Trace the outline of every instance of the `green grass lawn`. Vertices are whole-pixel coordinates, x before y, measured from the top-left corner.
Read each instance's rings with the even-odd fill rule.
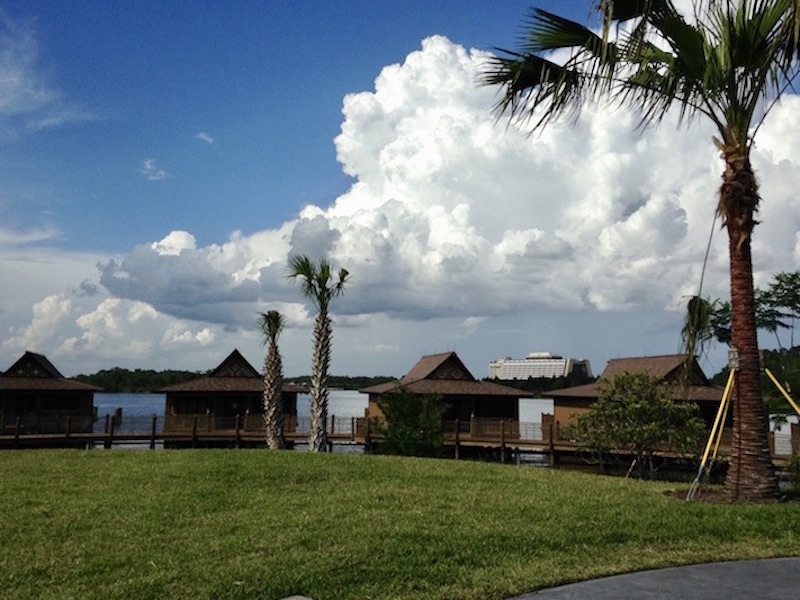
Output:
[[[740,505],[683,502],[663,493],[681,484],[649,483],[562,471],[470,462],[251,450],[109,451],[41,451],[0,452],[0,598],[154,598],[244,598],[270,600],[301,593],[316,599],[498,599],[544,587],[607,574],[696,562],[800,554],[800,504]]]

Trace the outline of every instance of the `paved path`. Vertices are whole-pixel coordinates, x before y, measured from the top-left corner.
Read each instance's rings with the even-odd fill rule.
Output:
[[[729,600],[749,599],[760,600],[788,600],[800,598],[800,557],[774,559],[722,562],[645,571],[586,581],[538,591],[508,599],[513,600],[648,600],[696,600],[714,598]]]

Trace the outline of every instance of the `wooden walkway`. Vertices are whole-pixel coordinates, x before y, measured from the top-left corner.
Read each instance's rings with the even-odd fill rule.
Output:
[[[19,422],[13,427],[4,427],[0,432],[0,449],[54,447],[110,448],[121,445],[138,445],[154,449],[158,447],[256,447],[265,445],[265,433],[260,415],[249,415],[245,417],[214,418],[207,415],[196,415],[162,423],[159,417],[126,417],[117,424],[116,419],[106,414],[102,431],[71,430],[69,418],[56,433],[42,433],[28,429]],[[511,460],[521,454],[536,454],[545,458],[539,462],[556,466],[561,458],[578,456],[580,452],[576,441],[560,437],[558,426],[497,419],[474,419],[469,422],[445,423],[445,444],[448,454],[457,458],[482,450],[496,453],[501,461]],[[329,417],[328,444],[362,446],[366,448],[380,443],[380,437],[369,430],[367,421],[363,418],[343,418]],[[292,444],[302,444],[308,440],[308,418],[287,422],[283,437]],[[773,453],[773,460],[777,466],[785,466],[792,451],[800,450],[800,440],[792,438],[789,452]],[[730,445],[723,439],[721,454],[725,455]],[[770,440],[775,450],[774,433]]]

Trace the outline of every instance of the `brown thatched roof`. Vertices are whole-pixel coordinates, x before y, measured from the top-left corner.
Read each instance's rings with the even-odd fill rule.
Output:
[[[671,382],[675,381],[683,375],[683,366],[686,359],[686,355],[663,355],[655,356],[611,359],[600,377],[609,379],[626,372],[632,373],[647,372],[661,380]],[[696,385],[707,385],[711,384],[693,357],[689,364],[689,383]]]
[[[415,394],[434,394],[467,396],[471,395],[482,396],[529,397],[529,394],[518,389],[486,381],[476,381],[455,352],[422,356],[410,371],[399,380],[361,389],[360,392],[379,395],[388,393],[402,387]]]
[[[24,355],[19,359],[4,373],[0,377],[0,391],[84,391],[89,392],[100,391],[102,388],[64,377],[52,363],[43,355],[32,352],[26,351]]]
[[[711,384],[694,358],[689,365],[689,372],[688,385],[682,385],[683,364],[685,359],[685,355],[663,355],[659,356],[625,358],[609,360],[607,366],[596,383],[549,391],[542,395],[557,398],[573,398],[594,399],[599,398],[600,394],[598,383],[625,373],[637,373],[646,372],[666,383],[676,384],[674,396],[678,399],[701,401],[718,402],[722,399],[723,388]]]
[[[207,376],[155,390],[158,393],[214,392],[219,393],[251,392],[256,393],[263,391],[263,381],[261,375],[241,354],[238,350],[234,350]],[[283,393],[305,393],[309,390],[304,386],[291,383],[284,383],[282,389]]]

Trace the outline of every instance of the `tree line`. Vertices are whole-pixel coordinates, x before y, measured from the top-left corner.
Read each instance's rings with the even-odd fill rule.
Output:
[[[161,388],[181,383],[198,378],[207,373],[195,371],[173,370],[164,370],[160,371],[139,369],[131,370],[118,367],[101,370],[93,374],[80,374],[72,378],[78,381],[97,386],[110,393],[148,393]]]
[[[92,374],[80,374],[74,377],[74,380],[100,387],[104,392],[113,393],[149,393],[162,388],[192,380],[207,375],[209,371],[164,370],[158,371],[150,369],[136,369],[132,370],[119,367],[104,369]],[[396,379],[388,376],[342,376],[332,375],[327,379],[331,388],[350,390],[356,390]],[[311,378],[310,374],[286,379],[286,382],[308,385]]]
[[[330,389],[353,390],[358,390],[375,385],[395,381],[397,378],[389,376],[346,376],[328,375],[327,382]],[[308,386],[311,382],[311,375],[304,375],[296,377],[286,378],[286,382],[294,383]]]

